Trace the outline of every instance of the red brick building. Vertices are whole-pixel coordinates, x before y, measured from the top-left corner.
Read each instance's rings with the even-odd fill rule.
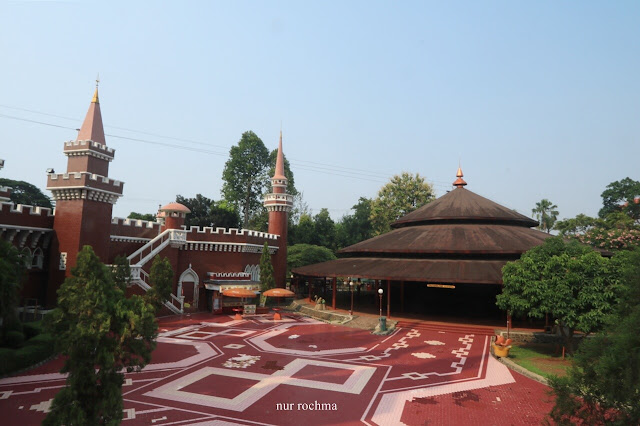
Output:
[[[16,205],[9,200],[11,188],[0,187],[0,238],[9,241],[24,254],[28,269],[28,276],[22,290],[22,299],[48,307],[55,305],[56,292],[75,264],[78,251],[85,245],[90,245],[105,264],[111,264],[118,255],[127,256],[132,270],[130,293],[143,293],[149,289],[148,272],[155,256],[168,257],[174,271],[174,291],[166,309],[178,314],[187,310],[221,309],[224,304],[235,304],[239,300],[222,300],[221,291],[228,287],[243,287],[258,291],[259,281],[259,265],[264,243],[268,244],[275,272],[276,286],[284,287],[286,278],[287,218],[292,206],[292,198],[286,191],[281,134],[279,144],[275,175],[272,179],[273,193],[266,196],[264,203],[269,212],[269,233],[240,229],[185,227],[184,222],[189,210],[181,204],[171,202],[159,210],[157,222],[112,218],[112,207],[123,194],[124,183],[108,176],[109,164],[115,157],[115,150],[106,145],[97,87],[77,139],[64,143],[63,151],[67,158],[66,173],[47,173],[47,187],[56,203],[55,209]],[[5,164],[0,159],[0,169]]]

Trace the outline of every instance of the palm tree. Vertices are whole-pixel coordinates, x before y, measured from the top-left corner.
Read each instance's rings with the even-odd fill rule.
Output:
[[[557,206],[547,199],[544,199],[536,203],[536,208],[532,209],[532,213],[536,218],[538,220],[539,224],[538,228],[543,231],[550,232],[554,225],[557,220],[558,214]]]

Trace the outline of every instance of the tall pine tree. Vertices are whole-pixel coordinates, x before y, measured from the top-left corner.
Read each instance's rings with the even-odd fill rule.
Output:
[[[124,381],[124,370],[129,371],[139,370],[150,361],[157,334],[157,323],[155,317],[155,307],[140,296],[125,297],[127,274],[122,264],[117,265],[113,271],[103,265],[90,246],[85,246],[78,254],[77,265],[58,291],[58,306],[47,318],[47,328],[55,337],[57,350],[67,358],[60,373],[68,373],[66,386],[56,396],[43,425],[96,425],[100,424],[119,425],[122,419],[123,407],[121,387]]]

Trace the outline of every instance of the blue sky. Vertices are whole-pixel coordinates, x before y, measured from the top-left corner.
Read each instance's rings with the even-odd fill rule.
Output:
[[[221,175],[230,148],[247,129],[256,132],[270,149],[276,148],[281,122],[285,153],[292,164],[296,185],[315,214],[325,206],[337,221],[361,196],[373,197],[392,175],[406,171],[420,174],[434,184],[438,197],[450,189],[460,160],[470,190],[530,216],[535,203],[546,197],[558,205],[561,217],[598,213],[605,185],[628,176],[640,181],[640,1],[568,2],[289,1],[80,2],[72,1],[0,1],[0,157],[6,160],[0,177],[25,180],[45,189],[47,168],[66,170],[63,142],[75,138],[92,97],[96,74],[100,73],[100,98],[108,145],[116,149],[116,158],[110,167],[110,177],[125,181],[124,196],[114,207],[114,216],[126,217],[130,211],[155,212],[158,205],[174,201],[176,194],[220,199]]]

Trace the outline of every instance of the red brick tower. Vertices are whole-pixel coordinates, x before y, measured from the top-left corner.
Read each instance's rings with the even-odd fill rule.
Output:
[[[279,249],[272,259],[274,271],[276,287],[280,287],[284,288],[286,283],[287,248],[288,213],[291,211],[293,204],[293,197],[286,193],[287,181],[284,172],[284,160],[282,146],[282,133],[281,131],[279,143],[275,171],[274,175],[271,180],[272,184],[272,193],[265,195],[264,204],[269,213],[269,219],[268,232],[272,234],[279,235],[278,243]]]
[[[52,255],[51,277],[60,277],[64,273],[67,277],[75,264],[78,251],[85,245],[91,245],[103,262],[108,262],[109,254],[110,232],[113,205],[122,194],[124,183],[107,178],[109,164],[114,158],[115,150],[106,146],[98,94],[98,88],[96,83],[96,90],[86,116],[76,140],[65,142],[63,150],[68,159],[67,172],[62,174],[48,173],[47,189],[51,191],[53,198],[56,202],[54,228],[59,255],[59,261]],[[50,287],[49,294],[57,288],[59,282]]]

